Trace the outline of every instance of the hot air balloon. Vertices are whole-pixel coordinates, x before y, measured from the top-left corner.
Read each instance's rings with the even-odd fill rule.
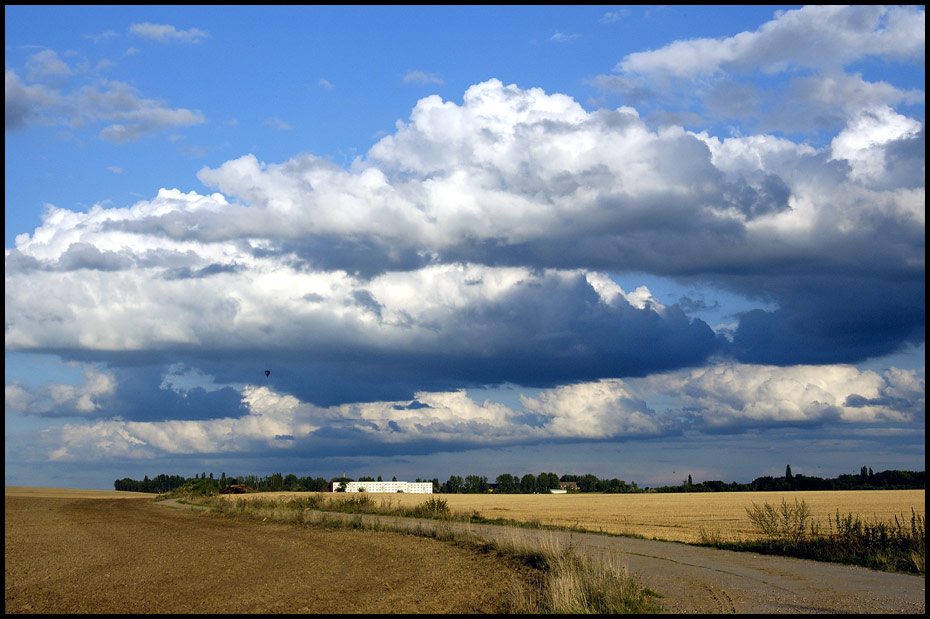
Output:
[[[270,376],[270,370],[265,370],[265,372],[264,372],[266,377]]]

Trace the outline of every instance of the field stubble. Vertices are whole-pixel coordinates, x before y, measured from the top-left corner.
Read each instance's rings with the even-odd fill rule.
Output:
[[[925,490],[877,490],[868,491],[729,492],[709,493],[569,494],[440,494],[455,515],[479,514],[483,517],[613,534],[639,536],[646,538],[691,543],[699,542],[703,534],[729,539],[753,540],[758,538],[758,532],[745,512],[755,504],[805,501],[815,521],[826,523],[829,516],[852,513],[867,521],[892,521],[895,516],[910,518],[912,512],[925,517]],[[368,493],[376,505],[414,507],[433,495]],[[272,498],[308,494],[282,492],[233,495],[237,498]]]
[[[301,613],[324,614],[363,613],[500,613],[509,608],[511,597],[535,576],[522,566],[496,556],[429,539],[384,532],[322,528],[214,517],[207,512],[155,506],[151,494],[7,488],[5,499],[5,613],[232,613]]]

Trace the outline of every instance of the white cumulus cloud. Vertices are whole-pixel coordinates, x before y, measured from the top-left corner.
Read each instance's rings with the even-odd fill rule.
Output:
[[[257,448],[325,450],[326,439],[314,440],[321,429],[339,433],[348,444],[400,445],[424,441],[450,449],[457,445],[516,445],[550,439],[599,439],[659,436],[676,433],[685,429],[715,431],[752,425],[788,425],[826,423],[852,424],[907,423],[925,407],[924,371],[890,369],[882,375],[842,365],[777,367],[742,364],[715,364],[699,369],[637,379],[607,379],[544,390],[532,397],[521,396],[519,409],[491,401],[477,402],[464,389],[450,392],[418,392],[413,400],[362,402],[321,408],[263,386],[243,386],[240,396],[246,411],[242,416],[183,421],[133,422],[117,418],[82,424],[70,424],[44,431],[44,443],[52,459],[64,460],[89,456],[150,458],[163,454],[243,453]],[[648,401],[679,402],[683,408],[661,408],[650,405]],[[89,384],[99,379],[89,376]]]
[[[174,42],[197,43],[203,40],[209,36],[207,32],[201,30],[193,27],[185,30],[179,30],[175,26],[167,24],[157,24],[149,22],[145,22],[130,25],[130,32],[138,36],[162,42]]]

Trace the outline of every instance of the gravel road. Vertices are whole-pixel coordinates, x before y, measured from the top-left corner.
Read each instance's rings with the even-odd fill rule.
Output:
[[[918,576],[881,572],[862,568],[797,559],[713,549],[677,543],[589,534],[519,529],[519,535],[545,537],[553,536],[587,553],[606,553],[614,556],[648,588],[660,594],[663,611],[670,613],[918,613],[925,614],[925,578]],[[479,525],[457,525],[485,538],[507,541],[515,534],[513,528]],[[368,518],[402,527],[430,526],[430,521],[372,516]]]

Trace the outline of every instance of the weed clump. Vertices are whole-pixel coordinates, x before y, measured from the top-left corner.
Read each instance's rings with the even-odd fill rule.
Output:
[[[890,571],[925,574],[925,517],[912,510],[910,519],[895,516],[892,522],[868,522],[853,514],[837,514],[828,516],[826,527],[812,519],[810,510],[804,501],[788,504],[784,499],[779,507],[767,503],[760,506],[755,504],[745,511],[762,539],[755,542],[737,542],[718,544],[735,549],[753,550],[773,554],[780,554],[823,561],[837,562]]]
[[[655,594],[642,586],[626,569],[615,556],[599,555],[583,555],[576,551],[571,543],[563,544],[552,538],[528,543],[515,538],[507,545],[502,545],[501,551],[543,572],[539,587],[514,595],[514,612],[537,614],[625,614],[655,612],[659,610]]]
[[[810,509],[804,501],[798,502],[796,498],[793,505],[789,504],[783,499],[780,506],[776,506],[766,503],[760,506],[753,503],[751,508],[747,508],[747,514],[750,520],[763,536],[773,544],[788,548],[797,546],[818,534],[817,528],[812,518]]]
[[[452,512],[446,499],[439,497],[431,497],[421,504],[405,511],[405,516],[416,517],[441,518],[452,516]]]

